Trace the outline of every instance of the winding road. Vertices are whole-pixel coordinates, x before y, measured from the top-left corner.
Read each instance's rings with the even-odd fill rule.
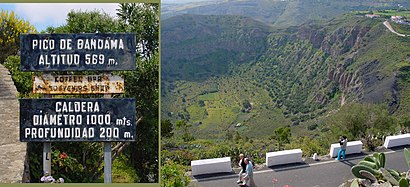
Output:
[[[329,161],[321,161],[308,164],[303,164],[287,165],[269,168],[254,172],[254,178],[255,182],[258,187],[270,187],[274,186],[281,187],[288,185],[292,187],[336,187],[348,180],[354,178],[350,170],[352,166],[356,164],[366,156],[364,153],[359,155],[353,155],[342,161],[331,160]],[[231,173],[217,176],[197,178],[193,178],[191,183],[196,187],[237,187],[236,181],[238,180],[237,174]],[[392,150],[386,150],[386,168],[395,169],[401,171],[405,171],[409,170],[403,154],[403,147]],[[274,178],[278,181],[274,183],[272,182]]]
[[[393,33],[399,36],[406,37],[406,36],[410,36],[410,35],[406,35],[398,33],[394,30],[388,21],[384,21],[383,24]]]

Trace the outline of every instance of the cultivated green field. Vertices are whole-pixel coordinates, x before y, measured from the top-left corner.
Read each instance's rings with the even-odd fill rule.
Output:
[[[376,14],[382,16],[388,17],[395,16],[401,16],[405,17],[410,18],[410,10],[376,10],[372,11],[355,11],[352,13],[359,14]]]

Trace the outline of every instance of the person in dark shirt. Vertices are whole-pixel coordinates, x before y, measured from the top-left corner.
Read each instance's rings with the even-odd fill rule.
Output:
[[[246,168],[247,164],[245,163],[245,159],[244,154],[240,154],[239,157],[240,159],[238,164],[241,168],[241,172],[240,170],[238,177],[239,175],[239,180],[237,182],[238,184],[242,182],[241,178],[242,174],[246,172]]]
[[[341,156],[343,156],[343,159],[346,159],[346,155],[347,141],[347,137],[345,136],[341,136],[339,140],[340,146],[341,148],[338,153],[338,158],[337,156],[336,160],[340,160]]]

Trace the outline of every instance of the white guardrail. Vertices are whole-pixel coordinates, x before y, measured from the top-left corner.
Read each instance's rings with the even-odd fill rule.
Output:
[[[383,146],[387,148],[395,147],[400,146],[406,145],[410,145],[410,134],[400,134],[402,135],[391,136],[387,136],[385,139],[384,145]]]
[[[271,166],[285,164],[294,163],[298,163],[302,162],[302,150],[300,149],[294,149],[292,150],[287,150],[274,152],[270,152],[266,153],[266,166]]]
[[[198,175],[215,173],[232,172],[231,160],[230,157],[225,157],[221,158],[205,159],[199,160],[195,160],[191,161],[191,165],[192,175]]]
[[[349,142],[349,141],[347,142],[346,155],[350,154],[359,153],[363,152],[362,151],[362,149],[363,143],[360,141],[353,141]],[[333,157],[337,157],[338,152],[340,149],[340,144],[338,143],[334,144],[331,144],[330,153],[331,156]]]

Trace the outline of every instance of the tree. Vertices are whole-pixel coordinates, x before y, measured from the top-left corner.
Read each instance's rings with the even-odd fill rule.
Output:
[[[119,4],[120,9],[122,6],[133,7],[129,11],[133,15],[127,22],[127,17],[122,17],[117,14],[120,32],[130,32],[136,34],[137,45],[143,44],[143,53],[137,56],[136,70],[124,73],[126,78],[126,92],[124,96],[137,98],[136,106],[139,116],[144,118],[137,132],[137,142],[133,143],[127,151],[127,155],[131,158],[132,164],[141,178],[138,182],[158,182],[158,172],[159,168],[158,163],[158,148],[159,144],[158,139],[158,133],[159,118],[158,114],[159,108],[159,58],[158,43],[159,39],[158,35],[159,29],[158,25],[159,21],[159,4],[135,3]],[[143,12],[143,14],[135,14],[135,12]],[[139,28],[143,28],[142,33]],[[122,11],[117,9],[118,13]],[[153,46],[152,44],[158,44]]]
[[[227,130],[226,134],[225,135],[225,140],[223,141],[230,142],[233,140],[233,135],[231,131]]]
[[[194,138],[189,132],[189,127],[193,126],[192,125],[187,123],[185,120],[178,120],[176,123],[176,128],[181,130],[183,131],[183,135],[182,137],[184,141],[189,141],[194,139]]]
[[[407,116],[403,117],[400,120],[400,130],[404,133],[408,133],[410,128],[410,118]]]
[[[0,10],[0,24],[1,22],[0,29],[0,63],[3,63],[6,58],[11,55],[16,55],[19,49],[20,44],[20,40],[19,35],[23,33],[35,33],[36,29],[29,22],[24,20],[17,17],[13,11],[8,11]]]
[[[120,32],[118,20],[112,17],[108,14],[103,12],[97,11],[92,11],[88,12],[78,11],[71,10],[67,15],[67,22],[65,25],[58,27],[48,27],[45,32],[46,33],[103,33],[107,33]]]
[[[251,103],[247,100],[245,100],[245,102],[244,100],[242,104],[244,108],[245,109],[252,108],[252,107]]]
[[[134,32],[136,35],[136,40],[139,45],[140,53],[141,56],[147,58],[151,58],[154,52],[158,50],[159,42],[158,43],[159,33],[159,4],[155,3],[143,3],[145,4],[137,3],[121,3],[119,6],[117,15],[118,15],[120,23],[120,28],[125,32]]]
[[[285,143],[289,143],[290,141],[291,135],[291,131],[290,126],[286,126],[284,127],[280,127],[275,129],[274,134],[272,138],[277,141],[279,149],[281,149]]]
[[[238,144],[242,138],[238,131],[236,131],[234,137],[233,136],[235,143],[237,143]]]
[[[205,102],[203,100],[199,100],[199,105],[200,107],[204,107],[205,106]]]
[[[354,104],[344,105],[337,114],[328,119],[327,124],[332,127],[335,139],[339,137],[337,136],[343,134],[347,135],[348,139],[362,139],[366,148],[370,149],[374,149],[378,145],[374,145],[375,141],[371,141],[375,135],[384,136],[394,132],[396,130],[395,127],[399,126],[398,121],[395,117],[389,114],[387,109],[381,105],[369,104],[359,104]]]
[[[164,137],[169,138],[173,136],[173,125],[170,120],[166,119],[167,120],[161,120],[161,136]]]

